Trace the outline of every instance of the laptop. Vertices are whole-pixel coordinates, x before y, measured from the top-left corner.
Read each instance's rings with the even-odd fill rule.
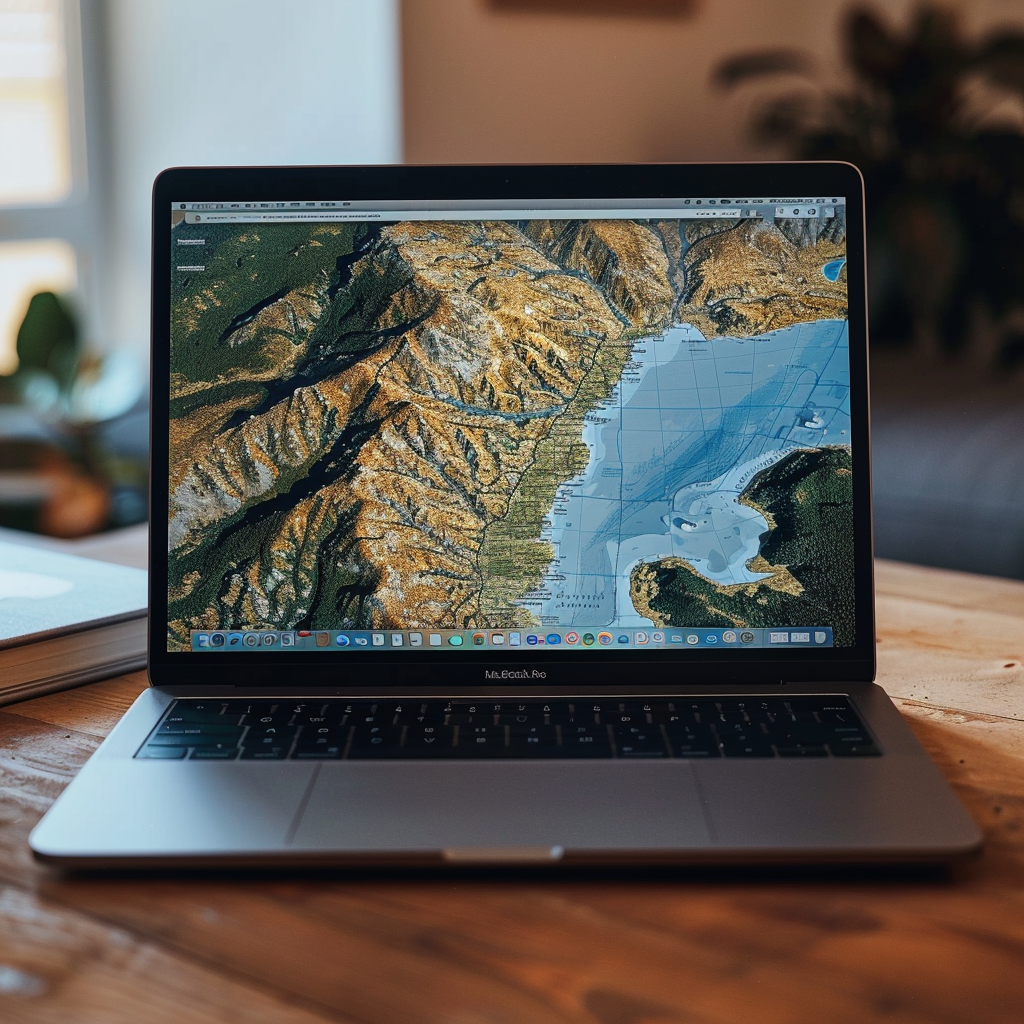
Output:
[[[875,679],[863,190],[857,169],[837,162],[724,165],[168,169],[154,183],[150,684],[30,836],[37,859],[70,867],[246,865],[618,865],[752,862],[947,861],[978,851],[981,835]]]

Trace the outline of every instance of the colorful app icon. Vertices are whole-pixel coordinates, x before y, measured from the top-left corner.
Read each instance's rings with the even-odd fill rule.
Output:
[[[243,643],[245,647],[253,648],[259,646],[260,640],[259,634],[251,632],[248,632],[243,635]]]
[[[422,633],[418,632],[411,632],[409,635],[409,645],[415,647],[421,647],[423,642]]]
[[[606,646],[611,645],[614,639],[611,633],[602,630],[597,636],[597,641],[599,645]]]
[[[792,632],[790,639],[792,643],[810,643],[810,632]]]
[[[429,645],[433,647],[441,646],[442,642],[442,637],[440,633],[430,633],[429,636]]]
[[[699,640],[698,636],[695,634],[689,634],[686,638],[687,644],[692,645],[696,645]]]
[[[816,645],[817,644],[822,644],[826,643],[827,639],[827,633],[823,631],[816,631],[814,635]]]
[[[355,645],[360,647],[364,647],[369,645],[369,638],[365,636],[354,636],[353,641]]]
[[[539,637],[534,634],[528,634],[526,640],[528,645],[532,646],[536,646],[539,641]]]
[[[399,647],[403,646],[404,640],[404,634],[399,632],[391,634],[391,647]]]
[[[727,630],[723,633],[722,638],[723,642],[730,643],[730,644],[735,643],[737,639],[737,635],[735,631],[731,630]]]
[[[305,630],[298,630],[298,636],[303,638],[308,637],[312,635],[311,631]]]
[[[193,638],[197,647],[205,647],[209,646],[210,639],[208,634],[200,633]]]
[[[629,641],[629,637],[625,634],[621,634],[618,638],[618,644],[624,645],[628,645]]]
[[[215,632],[210,634],[209,642],[211,647],[223,647],[225,643],[225,635],[219,632]]]
[[[295,634],[292,632],[282,632],[280,636],[280,642],[282,647],[293,647],[295,644]]]
[[[349,646],[351,642],[349,637],[343,633],[339,633],[336,638],[336,642],[337,646],[344,648]]]
[[[385,643],[385,635],[382,633],[372,633],[371,638],[372,646],[377,647],[383,647]]]
[[[485,634],[481,632],[473,633],[472,642],[474,646],[482,646],[486,643],[486,638]]]
[[[683,635],[678,633],[672,633],[669,638],[671,643],[683,643],[684,639]]]
[[[571,631],[567,633],[564,639],[567,644],[574,645],[578,643],[580,639],[578,633]]]
[[[505,643],[505,637],[503,633],[491,633],[491,644],[495,646],[503,646]]]
[[[463,645],[463,637],[459,634],[455,634],[450,636],[448,640],[449,645],[456,647]]]
[[[588,632],[582,635],[582,641],[585,646],[592,646],[595,642],[595,637],[593,633]]]
[[[517,647],[521,645],[521,632],[510,632],[508,635],[509,646],[513,646]]]
[[[325,631],[316,632],[316,647],[326,647],[330,645],[330,634]]]
[[[242,646],[243,637],[241,633],[229,633],[227,636],[227,642],[226,647],[236,649]]]
[[[755,634],[751,631],[747,630],[740,633],[740,641],[744,644],[752,644],[755,640]]]
[[[705,636],[705,642],[708,644],[717,644],[718,638],[716,634],[710,633]]]
[[[769,643],[774,644],[788,644],[790,639],[788,632],[770,632],[769,637]]]
[[[634,636],[635,642],[639,645],[644,645],[648,643],[650,638],[645,631],[637,631]]]
[[[274,646],[277,644],[278,637],[276,633],[270,632],[262,633],[261,641],[263,646],[267,647]]]
[[[547,645],[559,645],[562,639],[560,635],[556,633],[549,633],[545,638]]]

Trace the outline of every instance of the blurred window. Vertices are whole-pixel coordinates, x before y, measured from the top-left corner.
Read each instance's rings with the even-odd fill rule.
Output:
[[[67,197],[72,187],[64,15],[60,0],[0,0],[0,204],[53,203]]]
[[[86,192],[84,146],[75,143],[83,138],[80,13],[78,0],[0,0],[0,375],[16,369],[15,337],[31,295],[42,290],[70,293],[77,285],[75,252],[80,218],[61,216],[61,208]]]

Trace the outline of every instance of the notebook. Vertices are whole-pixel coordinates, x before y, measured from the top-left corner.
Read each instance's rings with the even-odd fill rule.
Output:
[[[94,867],[148,864],[608,864],[852,860],[946,860],[976,851],[981,837],[875,680],[862,181],[849,164],[170,169],[154,185],[152,540],[149,687],[31,837],[38,858]]]
[[[146,659],[146,627],[147,587],[145,571],[20,544],[0,541],[0,705],[144,667]]]

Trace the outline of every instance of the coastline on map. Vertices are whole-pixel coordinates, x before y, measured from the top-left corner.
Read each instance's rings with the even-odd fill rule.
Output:
[[[556,552],[546,572],[544,589],[520,602],[540,624],[650,626],[651,620],[637,613],[629,598],[631,577],[638,563],[674,558],[683,560],[715,586],[755,583],[768,575],[749,566],[770,526],[759,510],[737,500],[754,476],[795,450],[849,443],[848,327],[845,320],[817,320],[743,338],[716,337],[708,341],[693,325],[681,324],[635,343],[623,377],[604,403],[598,403],[587,418],[582,438],[591,454],[585,469],[559,488],[540,537]]]

